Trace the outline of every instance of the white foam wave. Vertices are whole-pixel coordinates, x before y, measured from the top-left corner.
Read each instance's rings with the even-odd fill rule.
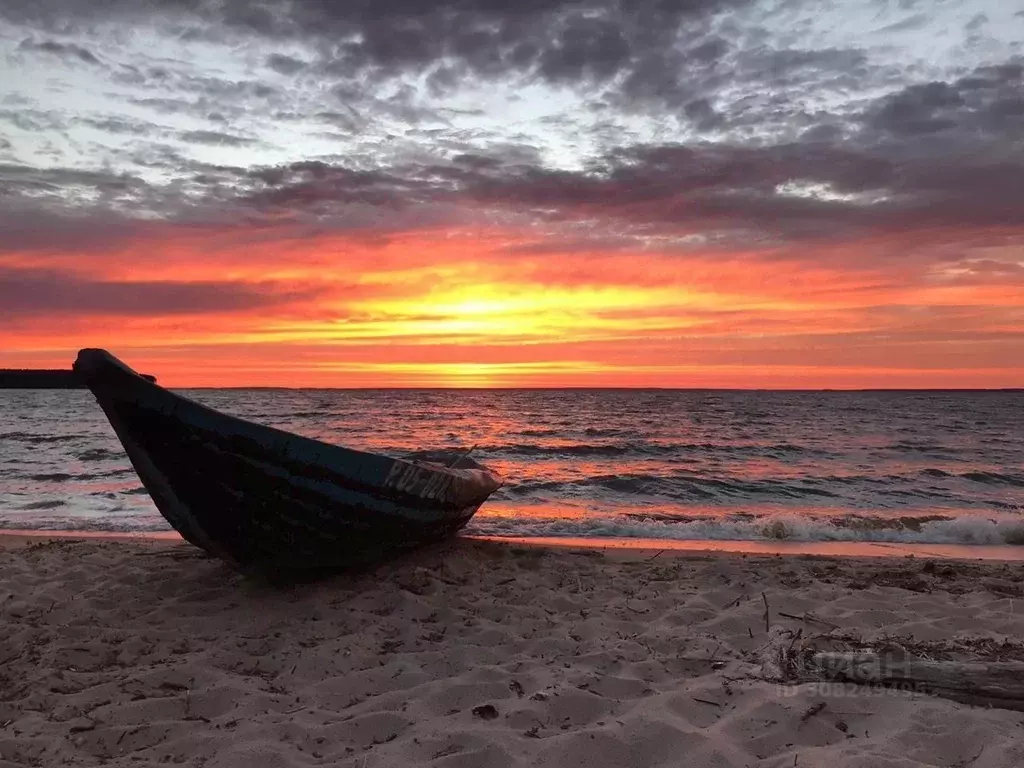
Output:
[[[537,537],[603,537],[690,540],[821,541],[851,541],[978,545],[1024,545],[1024,519],[1010,516],[998,517],[965,516],[953,519],[927,521],[913,527],[875,527],[871,525],[840,526],[829,520],[784,515],[741,519],[703,519],[669,521],[595,517],[586,519],[542,518],[519,519],[481,515],[474,518],[466,532],[479,535]],[[869,522],[887,522],[876,518]]]

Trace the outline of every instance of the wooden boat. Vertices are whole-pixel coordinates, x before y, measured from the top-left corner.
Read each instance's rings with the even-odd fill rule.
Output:
[[[158,510],[186,540],[243,571],[282,575],[364,566],[451,535],[466,525],[481,504],[502,484],[498,475],[463,455],[436,451],[394,458],[332,445],[233,417],[177,395],[144,378],[103,349],[81,349],[73,368],[97,398]]]

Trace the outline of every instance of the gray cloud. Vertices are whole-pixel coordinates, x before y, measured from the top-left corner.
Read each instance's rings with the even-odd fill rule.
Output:
[[[39,52],[51,54],[66,58],[76,59],[87,64],[99,65],[100,61],[92,52],[81,46],[71,43],[62,43],[52,40],[37,41],[29,39],[24,39],[19,46],[19,50]]]
[[[875,101],[847,123],[815,126],[793,141],[752,145],[732,142],[620,146],[597,158],[585,171],[563,171],[545,168],[536,158],[462,153],[449,164],[417,164],[359,172],[327,164],[302,164],[260,173],[254,180],[264,186],[246,197],[247,203],[275,208],[306,208],[328,213],[333,202],[399,207],[427,201],[515,210],[554,220],[593,219],[628,227],[724,231],[776,240],[836,238],[879,232],[1024,225],[1024,200],[1019,193],[1020,178],[1024,178],[1024,152],[1015,137],[1024,134],[1024,104],[1020,93],[1021,65],[1013,60],[999,67],[985,67],[953,82],[914,85]],[[685,110],[696,125],[711,129],[725,118],[706,101],[694,100]],[[980,131],[988,132],[989,153],[964,150],[975,146]],[[933,144],[919,140],[936,133]]]
[[[84,194],[92,198],[98,197],[107,199],[124,196],[130,196],[145,186],[141,180],[131,175],[64,168],[43,169],[13,164],[0,164],[0,195],[17,196],[29,196],[38,200],[49,196],[63,198],[67,195]]]
[[[5,318],[10,320],[33,315],[73,314],[83,312],[120,316],[145,316],[157,314],[199,314],[220,313],[285,304],[310,298],[315,295],[315,291],[283,289],[280,285],[267,283],[251,284],[223,282],[199,282],[103,281],[52,271],[0,267],[0,302],[5,308]]]
[[[217,131],[203,130],[195,130],[191,131],[182,132],[179,136],[182,141],[199,144],[211,145],[234,146],[243,146],[258,143],[255,139]]]
[[[641,83],[654,75],[660,63],[679,60],[677,40],[692,40],[707,30],[702,21],[719,12],[747,5],[753,0],[583,0],[533,0],[512,4],[499,0],[457,0],[425,5],[414,0],[355,0],[345,3],[325,3],[320,0],[268,0],[261,2],[198,0],[38,0],[12,0],[0,8],[0,17],[46,29],[74,30],[105,21],[159,20],[190,31],[196,39],[214,39],[218,34],[241,33],[269,39],[310,42],[320,53],[313,67],[322,74],[344,79],[367,78],[372,80],[435,67],[431,82],[435,88],[453,85],[466,77],[503,77],[511,73],[538,77],[553,83],[605,83],[619,75],[632,78],[627,92],[664,94],[665,88]],[[691,44],[687,56],[706,64],[721,57],[729,44],[718,37]],[[273,52],[266,58],[267,67],[284,74],[296,74],[306,63],[291,56]]]
[[[282,75],[293,75],[302,70],[307,66],[306,62],[300,60],[289,56],[275,53],[268,56],[266,60],[266,66]]]
[[[910,138],[931,134],[946,134],[953,139],[960,138],[974,143],[1002,138],[1012,141],[1024,132],[1024,58],[1016,58],[997,66],[986,66],[951,82],[933,82],[912,85],[884,98],[864,112],[863,117],[868,127],[892,136]]]
[[[110,76],[120,85],[149,88],[149,95],[120,95],[128,104],[185,120],[152,136],[146,121],[89,115],[82,122],[110,134],[135,138],[109,153],[117,161],[165,172],[173,181],[147,184],[131,175],[55,169],[0,172],[6,196],[113,211],[124,207],[174,217],[286,214],[312,217],[323,227],[376,226],[398,211],[406,223],[420,205],[443,217],[462,207],[496,216],[516,214],[549,220],[607,222],[608,227],[735,234],[759,242],[833,238],[904,228],[1020,226],[1024,213],[1018,190],[1023,161],[1024,95],[1021,59],[981,68],[955,79],[906,84],[907,71],[883,67],[858,48],[801,48],[772,37],[761,27],[739,25],[733,16],[754,0],[523,0],[454,0],[437,5],[410,0],[227,2],[200,0],[10,0],[0,8],[0,16],[41,29],[86,30],[101,22],[146,19],[189,39],[243,41],[251,53],[243,76],[201,75],[180,61],[132,61]],[[542,125],[587,145],[585,169],[558,170],[536,136],[458,124],[459,115],[430,101],[468,85],[487,86],[490,78],[509,88],[545,83],[588,96],[586,118],[565,114],[546,116]],[[188,159],[189,145],[250,146],[269,123],[282,123],[338,145],[334,155],[262,169],[217,168]],[[679,144],[646,135],[643,143],[626,127],[633,118],[664,121]],[[39,131],[43,117],[24,109],[0,115]],[[920,14],[891,27],[890,31],[917,29],[928,20]],[[865,84],[891,91],[881,98],[863,98]],[[72,44],[48,52],[81,58]],[[410,85],[422,75],[426,88]]]
[[[0,109],[0,119],[8,122],[21,130],[28,132],[63,132],[67,127],[63,116],[53,111],[22,107],[18,109]]]
[[[149,122],[122,117],[106,116],[108,117],[78,117],[77,122],[103,132],[113,134],[139,136],[149,135],[155,136],[166,129]]]

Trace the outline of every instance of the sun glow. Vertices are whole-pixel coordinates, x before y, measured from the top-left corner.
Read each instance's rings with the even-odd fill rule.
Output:
[[[153,237],[91,258],[85,271],[72,252],[0,257],[0,267],[30,264],[74,272],[83,283],[83,308],[3,320],[5,367],[66,367],[80,346],[104,346],[170,385],[403,386],[688,386],[763,387],[952,386],[1015,386],[1024,380],[1015,341],[1024,326],[1020,283],[999,272],[946,273],[941,280],[912,261],[861,267],[864,254],[890,252],[897,244],[888,239],[817,249],[812,257],[791,252],[660,251],[649,249],[601,251],[547,248],[542,258],[529,250],[538,241],[504,230],[405,233],[379,242],[364,239],[232,238],[229,233],[171,233],[154,225]],[[141,292],[157,297],[151,307],[134,297]],[[116,308],[91,307],[93,294]]]

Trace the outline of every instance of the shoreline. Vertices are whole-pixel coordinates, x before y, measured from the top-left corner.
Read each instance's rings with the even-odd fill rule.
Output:
[[[510,546],[614,552],[621,556],[680,556],[709,554],[844,558],[922,558],[946,560],[1001,562],[1013,563],[1024,562],[1024,547],[1011,545],[957,545],[875,542],[712,540],[691,540],[591,537],[515,537],[459,535],[456,540],[493,542]],[[0,529],[0,549],[53,539],[185,543],[176,531],[145,531],[135,532],[54,530]]]

